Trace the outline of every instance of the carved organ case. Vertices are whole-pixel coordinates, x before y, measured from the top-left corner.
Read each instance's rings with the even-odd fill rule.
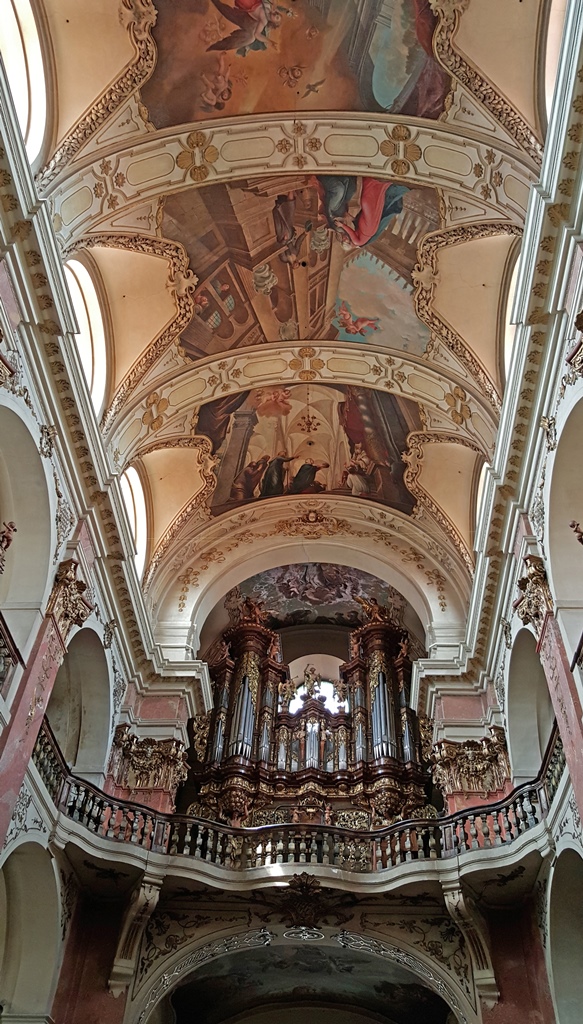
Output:
[[[306,668],[303,680],[290,680],[289,668],[281,661],[279,635],[267,628],[258,609],[249,601],[238,622],[224,633],[211,669],[215,705],[194,745],[196,752],[185,794],[190,812],[211,819],[227,819],[234,825],[254,825],[287,821],[323,823],[368,828],[411,816],[427,803],[427,772],[423,765],[417,716],[410,704],[411,670],[408,636],[401,626],[380,615],[350,634],[350,659],[340,667],[339,680],[321,680],[312,665]]]

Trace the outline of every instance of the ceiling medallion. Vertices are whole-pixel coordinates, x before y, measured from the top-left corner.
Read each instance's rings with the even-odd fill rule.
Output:
[[[324,933],[313,927],[299,926],[288,929],[283,933],[283,937],[290,940],[298,940],[307,942],[320,941],[324,939]]]

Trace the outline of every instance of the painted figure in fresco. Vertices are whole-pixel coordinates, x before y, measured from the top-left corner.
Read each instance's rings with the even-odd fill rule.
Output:
[[[407,186],[367,177],[362,178],[360,201],[360,211],[353,219],[349,214],[348,203],[356,191],[356,179],[351,176],[316,176],[317,186],[324,213],[330,226],[335,228],[345,245],[360,247],[376,240],[386,229],[390,221],[402,211],[404,197],[409,191]]]
[[[274,458],[270,460],[262,480],[260,494],[261,497],[267,497],[283,495],[285,487],[285,464],[292,461],[296,456],[287,456],[286,451],[280,451]]]
[[[248,50],[253,49],[265,50],[269,41],[269,30],[280,27],[282,20],[282,10],[267,0],[234,0],[234,8],[220,0],[211,0],[221,15],[237,27],[234,32],[209,46],[207,50],[234,50],[240,55],[245,56]]]
[[[306,459],[306,460],[295,475],[288,488],[288,494],[313,493],[325,490],[325,486],[316,480],[316,476],[319,470],[329,468],[329,463],[323,462],[317,463],[312,459]]]
[[[208,75],[202,72],[201,79],[205,88],[201,95],[203,109],[208,112],[212,110],[223,110],[226,103],[232,98],[232,82],[229,77],[230,67],[225,53],[223,51],[218,59],[215,73]]]
[[[278,258],[283,262],[291,264],[292,268],[298,265],[300,251],[308,232],[313,227],[310,221],[306,222],[304,231],[298,235],[294,222],[297,201],[295,191],[276,196],[273,212],[273,218],[277,243],[285,244],[285,248]]]
[[[247,466],[238,474],[233,483],[230,494],[231,500],[251,500],[254,496],[255,490],[262,478],[269,461],[269,455],[264,455],[258,460],[249,462]]]
[[[350,312],[344,300],[340,305],[337,318],[342,329],[348,334],[366,336],[367,330],[378,331],[379,318],[356,317]]]

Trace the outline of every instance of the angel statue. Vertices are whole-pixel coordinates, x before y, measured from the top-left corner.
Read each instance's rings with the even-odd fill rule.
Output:
[[[208,51],[223,50],[235,50],[240,56],[246,56],[248,50],[266,50],[269,42],[276,46],[269,38],[270,30],[281,27],[282,13],[286,10],[272,3],[271,0],[234,0],[234,7],[220,0],[211,1],[224,18],[236,27],[231,34],[211,44],[207,49]]]
[[[321,678],[314,665],[307,665],[304,670],[303,683],[308,697],[313,698],[320,690],[320,686]]]
[[[371,623],[384,623],[390,621],[390,613],[387,608],[379,604],[375,597],[369,599],[363,598],[353,593],[354,600],[361,605],[366,616]]]

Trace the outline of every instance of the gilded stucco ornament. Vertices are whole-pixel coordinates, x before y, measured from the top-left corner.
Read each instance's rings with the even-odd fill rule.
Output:
[[[157,739],[153,737],[139,738],[129,733],[129,725],[120,725],[116,730],[113,743],[111,766],[116,784],[135,790],[163,789],[174,796],[178,785],[188,777],[188,767],[182,742],[175,739]]]
[[[433,781],[446,794],[457,792],[465,792],[480,793],[484,795],[502,790],[510,777],[510,767],[503,728],[491,727],[491,737],[484,737],[480,740],[468,740],[460,743],[444,740],[435,744],[431,757]]]
[[[92,611],[92,607],[85,595],[88,586],[84,581],[77,579],[78,563],[73,559],[69,559],[62,562],[58,568],[53,588],[47,606],[47,614],[53,615],[63,642],[66,642],[71,629],[75,626],[82,626]]]
[[[525,570],[517,585],[521,595],[514,604],[514,610],[524,625],[533,625],[539,636],[541,631],[546,615],[553,610],[553,600],[547,577],[544,560],[540,556],[534,555],[529,555],[524,558]]]

